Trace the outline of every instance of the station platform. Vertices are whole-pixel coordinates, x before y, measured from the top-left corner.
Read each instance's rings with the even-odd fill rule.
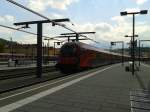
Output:
[[[104,67],[98,68],[94,70],[91,72],[87,72],[84,74],[69,76],[72,78],[67,78],[67,80],[63,79],[57,81],[50,84],[49,83],[50,87],[46,89],[44,89],[38,93],[34,94],[23,99],[17,100],[16,101],[6,105],[0,107],[0,112],[131,112],[129,111],[138,112],[146,112],[150,111],[149,109],[142,110],[137,108],[136,109],[130,109],[132,108],[131,101],[131,92],[137,90],[145,90],[149,91],[150,87],[150,67],[149,65],[141,64],[141,66],[140,71],[137,71],[134,76],[133,74],[132,76],[131,72],[126,72],[125,69],[126,63],[123,67],[121,64],[115,64],[115,65]],[[0,101],[6,100],[6,99],[11,102],[12,99],[8,99],[11,97],[9,97],[2,99],[1,97]],[[11,95],[13,96],[10,98],[16,99],[12,97],[14,96],[20,97],[22,96],[16,96],[21,94],[17,93],[17,95]],[[29,96],[30,92],[26,92],[26,96],[28,94]],[[24,95],[25,91],[24,93],[21,95]]]

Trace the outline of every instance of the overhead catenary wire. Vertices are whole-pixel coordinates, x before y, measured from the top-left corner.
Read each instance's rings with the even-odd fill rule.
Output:
[[[9,29],[18,31],[22,32],[33,35],[37,35],[37,34],[32,32],[26,31],[16,28],[4,25],[1,25],[0,23],[0,27],[3,27]],[[46,36],[42,36],[46,38],[50,38],[52,37]],[[53,40],[61,41],[62,40],[54,39]]]
[[[73,30],[72,29],[67,27],[65,24],[61,24],[56,22],[41,14],[26,7],[21,4],[18,3],[12,0],[5,0],[15,5],[17,5],[17,6],[26,10],[33,13],[34,14],[35,14],[47,20],[48,20],[54,24],[62,27],[68,30],[77,34],[77,32]],[[79,36],[85,37],[92,41],[96,43],[100,43],[96,41],[87,37],[87,36],[79,34]]]
[[[12,0],[5,0],[12,3],[13,3],[13,4],[18,6],[19,7],[24,9],[37,15],[47,20],[48,20],[56,25],[58,25],[67,29],[75,33],[77,33],[77,32],[67,27],[65,26],[67,25],[61,24],[56,22],[41,14],[26,7]]]

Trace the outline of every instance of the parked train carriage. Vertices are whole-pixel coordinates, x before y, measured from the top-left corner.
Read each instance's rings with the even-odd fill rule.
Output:
[[[81,69],[94,67],[108,64],[120,62],[121,58],[121,55],[115,53],[111,53],[107,51],[101,50],[90,45],[79,42],[70,42],[63,45],[60,51],[60,55],[57,62],[56,67],[60,69],[61,71],[74,70],[79,70]]]

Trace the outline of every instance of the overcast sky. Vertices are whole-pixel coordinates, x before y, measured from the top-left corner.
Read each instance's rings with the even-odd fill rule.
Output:
[[[70,18],[73,23],[75,24],[74,26],[70,23],[64,23],[68,26],[73,29],[77,31],[96,31],[96,35],[89,35],[89,37],[94,39],[95,40],[100,42],[101,44],[96,46],[103,47],[108,47],[111,40],[112,41],[119,41],[123,40],[123,41],[127,42],[131,39],[123,37],[127,34],[130,35],[132,34],[132,17],[130,16],[121,17],[120,15],[120,11],[130,11],[149,10],[150,6],[150,0],[14,0],[19,3],[24,4],[23,5],[32,9],[50,18],[51,19],[66,18]],[[0,24],[12,26],[14,22],[27,21],[36,20],[40,20],[43,19],[14,5],[10,3],[5,0],[0,0]],[[149,29],[150,23],[150,13],[147,15],[137,15],[136,18],[136,34],[138,34],[140,39],[150,39],[150,27]],[[13,40],[23,43],[36,43],[36,36],[30,35],[27,34],[9,30],[8,29],[0,28],[0,37],[3,38],[8,39],[13,36]],[[44,34],[42,35],[47,35],[52,37],[68,31],[60,27],[53,27],[52,28],[50,24],[45,24],[44,27]],[[26,31],[31,31],[36,33],[36,27],[35,25]],[[83,41],[90,44],[95,44],[90,41]]]

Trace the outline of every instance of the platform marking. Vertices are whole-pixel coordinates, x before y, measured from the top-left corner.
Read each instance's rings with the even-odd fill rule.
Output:
[[[104,69],[91,73],[90,73],[85,76],[83,76],[79,78],[65,83],[58,86],[54,87],[50,89],[34,95],[29,97],[13,103],[2,107],[0,108],[0,112],[9,112],[14,110],[27,104],[37,100],[43,97],[51,94],[64,88],[72,85],[78,82],[93,76],[97,74],[107,70],[111,68],[116,66],[117,65],[109,67],[108,67]],[[55,81],[54,83],[56,83]]]
[[[131,109],[130,108],[131,112],[134,112],[132,106],[133,108],[133,103],[134,102],[130,101],[130,105]],[[130,92],[130,100],[131,98],[131,90]]]

